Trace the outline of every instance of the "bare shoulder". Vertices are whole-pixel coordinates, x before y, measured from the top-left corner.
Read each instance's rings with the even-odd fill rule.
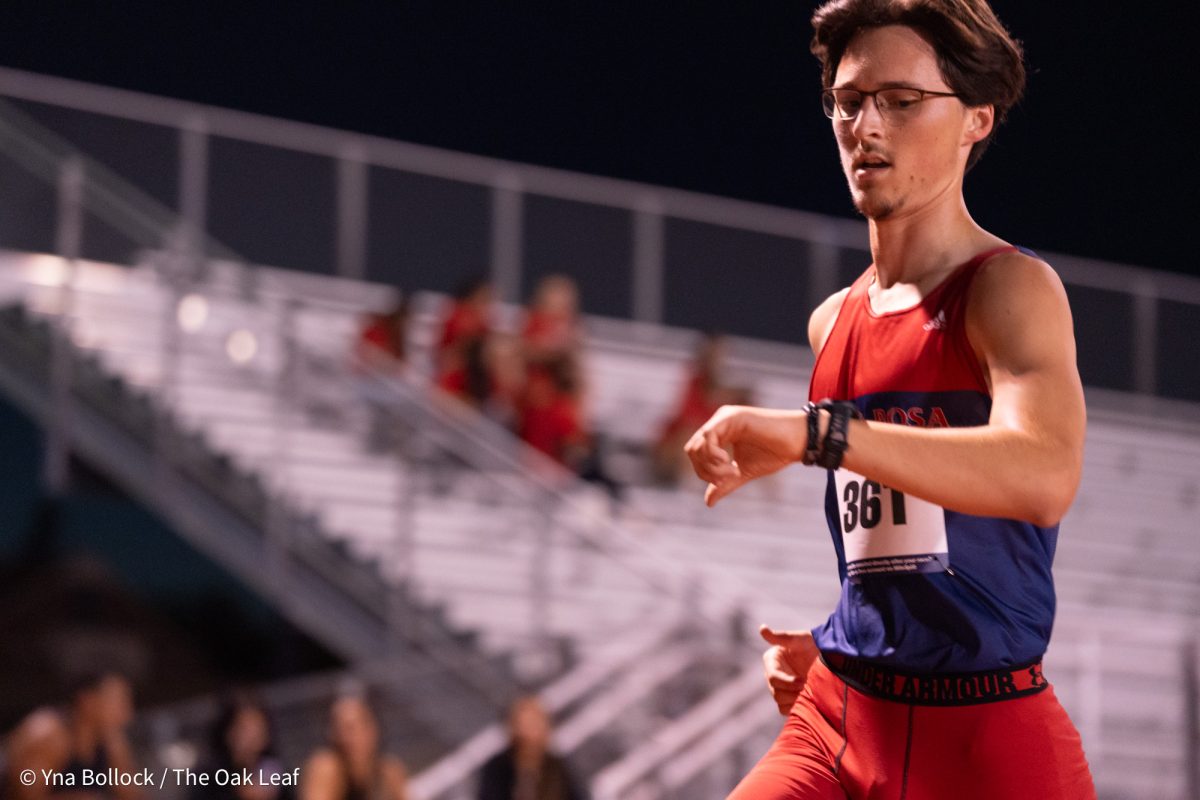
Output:
[[[402,762],[397,757],[388,755],[382,759],[381,770],[384,782],[390,796],[395,800],[405,800],[407,796],[407,772]]]
[[[1044,260],[1019,252],[993,257],[980,267],[969,290],[966,314],[967,335],[985,367],[1005,364],[1018,369],[1030,368],[1038,364],[1053,364],[1074,370],[1075,347],[1072,319],[1065,288],[1057,273]]]
[[[306,771],[310,769],[323,770],[340,769],[340,761],[337,755],[332,749],[322,747],[316,750],[308,757],[305,766]]]
[[[850,289],[846,287],[831,295],[816,308],[810,316],[808,327],[808,334],[810,345],[815,355],[819,354],[833,328],[840,310]]]
[[[1048,315],[1070,317],[1066,291],[1058,274],[1045,261],[1021,252],[1011,252],[991,258],[980,267],[973,280],[968,294],[967,321],[972,333],[980,334],[996,328],[1006,328],[1012,325],[1037,319],[1045,320]]]
[[[301,771],[302,777],[298,795],[300,800],[326,800],[340,796],[344,787],[344,781],[340,760],[334,752],[326,747],[315,751],[306,761]]]
[[[972,283],[969,296],[971,305],[987,307],[998,303],[1002,305],[1016,300],[1035,301],[1040,297],[1047,299],[1057,298],[1066,301],[1065,289],[1059,276],[1050,265],[1041,259],[1022,252],[1013,252],[996,256],[985,262],[979,269]]]
[[[311,787],[319,787],[324,788],[334,785],[339,785],[343,779],[341,761],[333,750],[326,748],[320,748],[311,754],[305,762],[302,772],[306,779],[306,783]]]
[[[39,709],[26,717],[13,731],[4,744],[7,751],[8,763],[12,774],[25,769],[60,769],[70,757],[70,737],[65,720],[60,712],[50,709]]]
[[[22,720],[10,736],[10,748],[33,746],[44,746],[48,744],[58,744],[69,736],[65,720],[62,714],[55,709],[43,708],[34,711]]]

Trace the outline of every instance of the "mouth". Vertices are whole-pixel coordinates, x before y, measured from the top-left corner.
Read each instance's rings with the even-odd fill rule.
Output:
[[[867,155],[855,159],[852,164],[852,169],[854,176],[858,179],[870,178],[881,175],[892,166],[891,162],[879,156],[873,155]]]

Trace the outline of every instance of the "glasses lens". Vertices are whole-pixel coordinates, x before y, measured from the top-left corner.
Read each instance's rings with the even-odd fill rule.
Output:
[[[863,97],[862,93],[856,90],[842,89],[832,89],[826,91],[827,114],[831,118],[835,117],[843,119],[852,119],[858,114],[862,104]]]
[[[882,114],[903,113],[915,109],[922,100],[922,93],[918,90],[903,88],[893,88],[877,91],[876,96],[876,102]]]
[[[824,90],[821,96],[823,110],[826,116],[832,119],[835,116],[836,106],[835,100],[830,90]]]

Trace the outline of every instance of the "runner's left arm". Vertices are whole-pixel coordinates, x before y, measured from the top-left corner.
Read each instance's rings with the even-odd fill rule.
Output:
[[[968,300],[967,333],[980,358],[992,390],[992,410],[986,426],[930,429],[867,421],[852,421],[843,466],[872,480],[946,508],[975,515],[1013,518],[1048,527],[1063,517],[1079,485],[1085,424],[1084,400],[1077,370],[1071,316],[1062,284],[1050,268],[1039,260],[1018,253],[993,259],[977,274]],[[686,449],[699,476],[710,483],[705,500],[711,505],[750,480],[775,471],[801,458],[807,438],[804,413],[727,406],[719,411],[690,440]]]

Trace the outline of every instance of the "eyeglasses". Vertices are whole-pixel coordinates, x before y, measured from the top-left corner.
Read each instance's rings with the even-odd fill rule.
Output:
[[[854,120],[861,111],[865,97],[874,97],[876,107],[883,119],[890,123],[897,123],[907,118],[917,110],[921,102],[932,97],[958,97],[956,93],[923,90],[905,87],[893,87],[870,91],[839,88],[829,88],[822,91],[822,103],[824,112],[829,119]]]

